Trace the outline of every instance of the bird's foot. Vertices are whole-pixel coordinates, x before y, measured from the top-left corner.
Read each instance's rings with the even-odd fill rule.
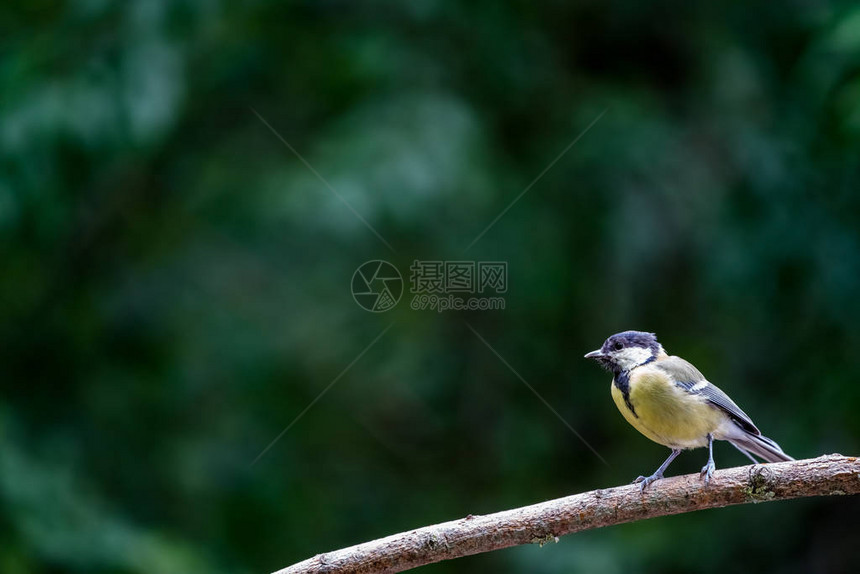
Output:
[[[645,489],[652,483],[658,480],[663,478],[663,474],[659,472],[655,472],[655,473],[647,477],[641,476],[637,477],[633,482],[633,484],[640,484],[640,492],[644,492]]]
[[[709,484],[715,470],[715,465],[713,461],[709,461],[702,469],[700,473],[706,485]]]

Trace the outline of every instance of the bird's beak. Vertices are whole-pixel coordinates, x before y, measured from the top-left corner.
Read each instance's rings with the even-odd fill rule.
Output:
[[[585,355],[584,354],[584,358],[593,359],[599,359],[605,357],[604,353],[599,349],[594,351],[590,352]]]

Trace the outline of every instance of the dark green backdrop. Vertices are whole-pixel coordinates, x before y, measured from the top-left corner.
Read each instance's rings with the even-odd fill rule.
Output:
[[[860,452],[860,15],[855,2],[456,2],[445,0],[347,2],[90,1],[38,1],[0,8],[0,571],[6,573],[101,573],[269,572],[317,553],[418,526],[620,484],[655,468],[668,453],[627,426],[609,398],[609,377],[581,357],[614,331],[654,330],[668,350],[692,360],[794,457]],[[543,548],[522,547],[426,567],[423,572],[850,572],[860,530],[860,503],[851,499],[801,501],[694,513],[570,536]],[[409,268],[414,260],[507,261],[508,285],[504,311],[412,311]],[[370,259],[387,259],[404,273],[407,293],[393,310],[376,314],[362,310],[349,294],[354,269]],[[706,457],[700,450],[680,457],[671,472],[696,472]],[[745,463],[734,448],[716,446],[717,468]],[[536,390],[605,460],[605,465],[518,377]],[[287,432],[255,463],[257,456],[291,423]],[[510,206],[470,249],[465,248]]]

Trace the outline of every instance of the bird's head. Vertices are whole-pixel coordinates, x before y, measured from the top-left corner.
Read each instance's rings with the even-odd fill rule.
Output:
[[[595,359],[601,366],[616,373],[630,370],[635,367],[652,361],[660,354],[664,352],[662,347],[658,342],[655,334],[638,331],[625,331],[610,336],[604,343],[600,349],[587,353],[584,358]]]

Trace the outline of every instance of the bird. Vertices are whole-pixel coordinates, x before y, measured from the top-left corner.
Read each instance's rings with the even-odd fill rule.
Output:
[[[668,466],[683,450],[708,447],[708,461],[701,471],[701,476],[707,486],[715,470],[713,455],[713,440],[728,441],[755,463],[760,463],[753,455],[767,462],[794,461],[775,441],[762,435],[749,416],[719,388],[707,380],[695,366],[680,357],[668,355],[653,333],[638,331],[625,331],[610,336],[599,349],[585,354],[585,358],[595,360],[604,368],[612,373],[611,394],[616,405],[626,420],[647,438],[672,450],[671,454],[651,476],[640,476],[633,481],[643,491],[652,483],[662,478]]]

